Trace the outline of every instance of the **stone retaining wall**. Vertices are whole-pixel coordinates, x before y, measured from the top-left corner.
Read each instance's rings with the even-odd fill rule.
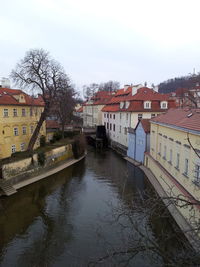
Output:
[[[33,157],[31,157],[11,163],[5,164],[2,167],[2,173],[3,179],[10,180],[14,183],[20,179],[27,178],[27,176],[31,176],[37,172],[41,171],[41,170],[49,167],[55,165],[55,164],[68,159],[73,158],[72,145],[70,144],[68,145],[67,145],[56,148],[44,153],[41,153],[44,161],[42,165],[38,158],[39,158],[38,154],[34,154]]]

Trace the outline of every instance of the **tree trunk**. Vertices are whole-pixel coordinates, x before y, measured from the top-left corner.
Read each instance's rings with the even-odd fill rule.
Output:
[[[42,125],[46,118],[46,110],[45,108],[41,115],[36,127],[32,135],[28,145],[28,149],[27,150],[31,152],[33,151],[34,146],[37,139]]]
[[[64,140],[64,133],[65,123],[62,123],[62,137]]]

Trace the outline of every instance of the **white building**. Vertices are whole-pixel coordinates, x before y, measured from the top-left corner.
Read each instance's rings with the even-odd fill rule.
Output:
[[[83,126],[86,127],[94,127],[98,125],[102,125],[102,109],[107,102],[111,99],[112,95],[112,94],[106,91],[99,91],[101,92],[97,92],[90,100],[86,101],[83,105]]]
[[[118,90],[109,102],[104,106],[102,110],[103,114],[103,124],[105,125],[107,133],[110,139],[112,147],[116,147],[122,151],[120,152],[126,153],[128,145],[128,128],[135,128],[138,122],[138,120],[143,118],[148,119],[152,118],[156,116],[161,113],[166,112],[167,108],[175,107],[175,103],[174,100],[170,100],[168,95],[160,94],[152,89],[140,85],[138,86],[126,86],[122,89]]]

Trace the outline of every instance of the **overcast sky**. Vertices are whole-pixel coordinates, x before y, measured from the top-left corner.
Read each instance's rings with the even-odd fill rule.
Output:
[[[147,81],[148,85],[156,84],[166,79],[191,73],[195,67],[196,72],[200,72],[200,36],[199,32],[200,26],[200,0],[182,0],[120,0],[103,0],[99,1],[93,0],[1,0],[0,9],[0,77],[8,77],[12,69],[20,59],[24,56],[26,51],[32,48],[42,48],[49,51],[52,56],[62,64],[72,80],[80,89],[83,84],[113,80],[119,81],[122,85],[132,83],[142,83]]]

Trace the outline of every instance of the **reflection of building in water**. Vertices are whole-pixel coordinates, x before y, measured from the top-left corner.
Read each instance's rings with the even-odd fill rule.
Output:
[[[65,212],[64,220],[66,220],[69,210],[69,206],[67,200],[68,198],[73,196],[74,192],[70,188],[71,180],[67,180],[74,176],[73,183],[76,183],[76,191],[81,189],[79,184],[85,170],[84,165],[84,160],[75,166],[72,166],[62,171],[57,174],[26,187],[20,190],[17,194],[7,198],[2,198],[0,204],[1,211],[0,216],[0,252],[8,245],[8,243],[19,235],[23,235],[31,224],[36,224],[37,229],[40,233],[40,226],[36,223],[41,220],[46,229],[46,233],[38,236],[39,240],[33,240],[35,243],[40,242],[48,246],[48,244],[55,234],[59,234],[59,245],[57,249],[62,248],[62,225],[67,224],[67,223],[62,222],[63,218],[60,218],[56,215],[59,210],[64,210]],[[72,234],[72,230],[70,226],[67,235],[70,239]],[[54,209],[50,216],[48,211]],[[49,200],[48,195],[52,195]],[[44,238],[43,242],[39,239]],[[30,255],[33,253],[27,251]],[[61,230],[57,231],[59,227]]]

